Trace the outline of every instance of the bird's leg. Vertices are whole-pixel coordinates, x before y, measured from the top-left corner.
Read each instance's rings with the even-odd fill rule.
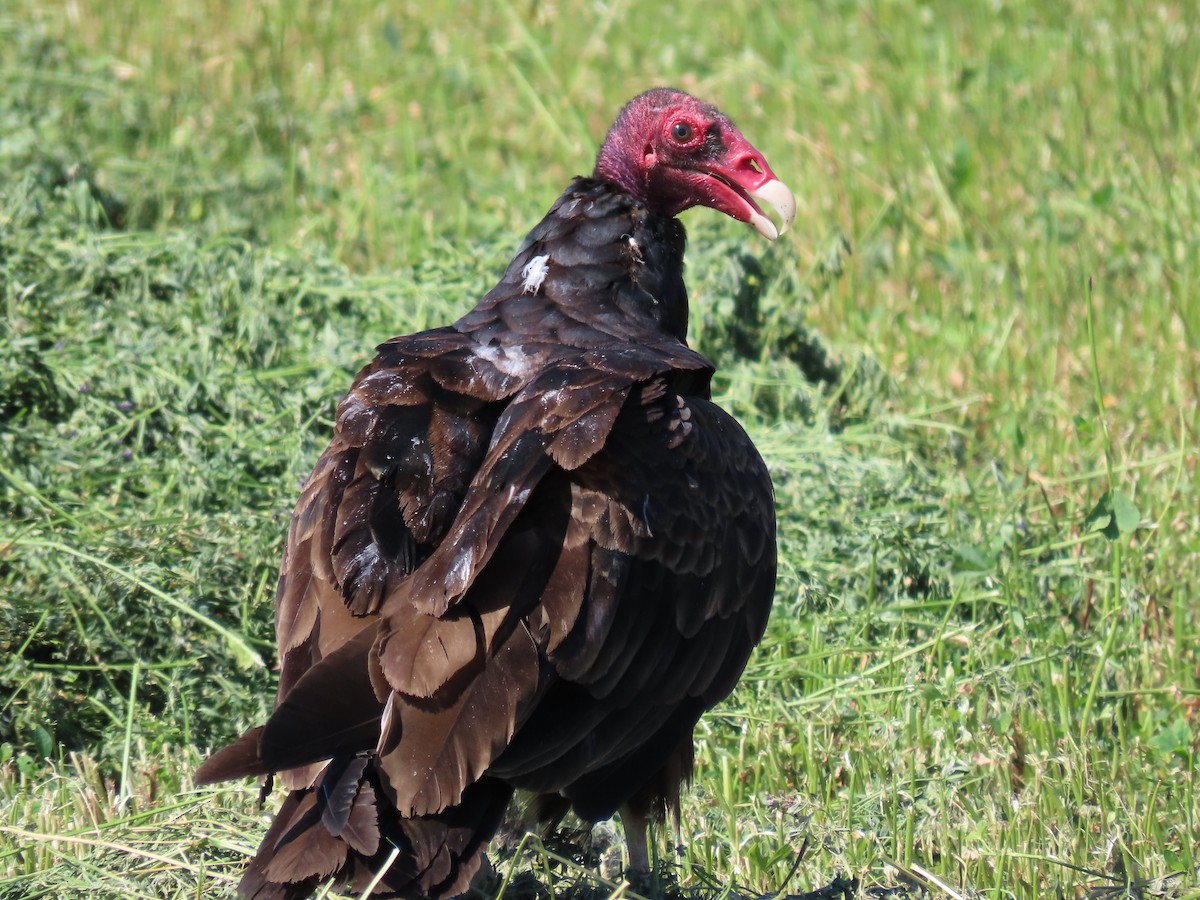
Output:
[[[627,804],[621,807],[619,811],[624,832],[627,852],[626,878],[647,875],[650,871],[650,862],[647,833],[648,819],[644,813]]]

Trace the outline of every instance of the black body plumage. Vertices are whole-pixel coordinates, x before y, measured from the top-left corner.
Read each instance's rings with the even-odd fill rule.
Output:
[[[571,810],[591,821],[622,811],[634,819],[677,806],[679,786],[691,771],[691,732],[700,715],[730,692],[765,627],[775,582],[775,528],[771,483],[764,463],[741,427],[710,400],[711,364],[685,344],[688,304],[683,278],[684,228],[605,180],[575,179],[526,239],[498,284],[454,325],[388,341],[357,378],[338,410],[335,436],[303,488],[291,525],[279,581],[276,616],[282,670],[276,711],[267,722],[210,759],[198,775],[203,781],[276,773],[290,792],[241,884],[248,898],[303,898],[329,875],[359,891],[399,848],[376,893],[380,896],[445,896],[464,891],[515,790],[534,792],[547,817]]]

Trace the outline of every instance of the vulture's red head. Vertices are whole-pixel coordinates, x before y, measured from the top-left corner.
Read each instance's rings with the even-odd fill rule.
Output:
[[[659,214],[674,215],[697,204],[713,208],[751,226],[771,241],[792,224],[797,211],[791,191],[775,177],[764,157],[746,140],[730,119],[713,107],[681,91],[659,87],[635,97],[622,110],[608,134],[598,156],[594,177],[615,183]],[[766,217],[756,200],[766,204],[780,216],[779,228]]]

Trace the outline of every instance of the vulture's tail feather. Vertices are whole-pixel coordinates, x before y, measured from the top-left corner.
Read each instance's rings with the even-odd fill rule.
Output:
[[[289,793],[238,887],[246,900],[306,900],[329,877],[339,886],[359,894],[386,868],[373,891],[372,897],[449,897],[465,892],[482,863],[482,851],[497,829],[513,792],[511,786],[487,776],[468,787],[458,804],[433,815],[404,818],[394,806],[384,780],[369,756],[332,760],[318,785]]]

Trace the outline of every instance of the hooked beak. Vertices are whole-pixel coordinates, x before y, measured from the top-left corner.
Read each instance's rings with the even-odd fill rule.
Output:
[[[761,208],[751,211],[749,222],[755,229],[767,239],[772,241],[788,230],[795,220],[797,211],[795,197],[789,188],[779,180],[772,178],[753,190],[747,191],[748,196],[769,206],[779,216],[780,224],[778,229],[773,222],[762,214]]]
[[[700,171],[713,182],[711,205],[735,219],[749,224],[765,238],[773,241],[794,223],[797,211],[795,197],[789,188],[776,178],[763,156],[742,138],[722,162],[704,164]],[[765,215],[759,201],[769,208],[779,219],[778,226]]]

